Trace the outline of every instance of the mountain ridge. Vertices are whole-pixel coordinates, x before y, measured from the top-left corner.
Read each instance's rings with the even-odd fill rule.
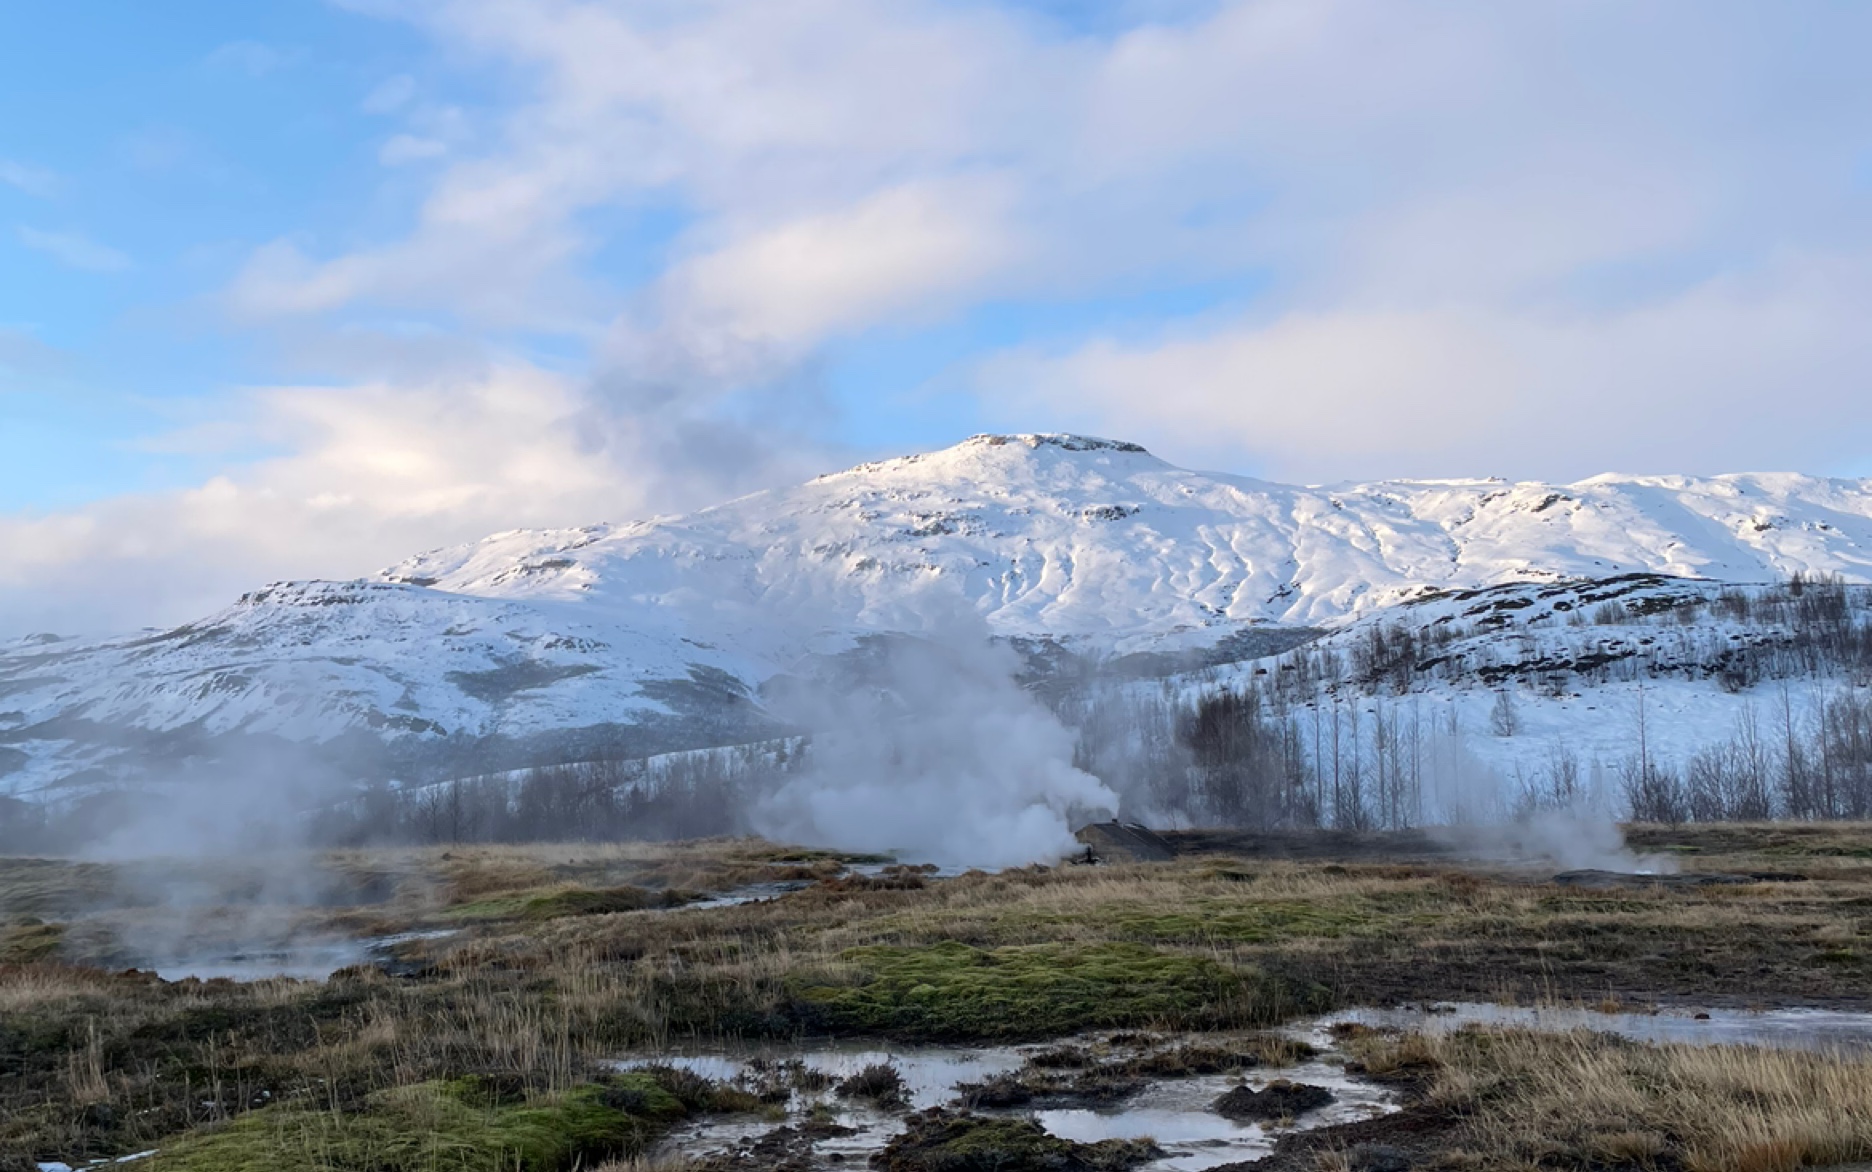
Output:
[[[1254,653],[1440,592],[1523,582],[1583,581],[1639,573],[1722,582],[1770,582],[1794,573],[1872,578],[1872,482],[1785,473],[1595,478],[1564,485],[1484,479],[1299,486],[1177,468],[1132,443],[1069,434],[981,435],[937,451],[872,462],[682,515],[561,529],[517,530],[418,554],[361,580],[275,582],[198,621],[158,633],[90,642],[19,642],[0,651],[0,792],[54,795],[149,770],[152,743],[164,771],[199,769],[239,745],[450,745],[449,758],[485,755],[513,768],[567,740],[648,754],[783,731],[760,707],[761,685],[882,635],[976,631],[1096,661],[1183,663]],[[401,775],[415,767],[396,749],[367,767]]]

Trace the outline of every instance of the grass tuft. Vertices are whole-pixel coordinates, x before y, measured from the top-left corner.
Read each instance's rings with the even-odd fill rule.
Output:
[[[951,941],[923,947],[876,946],[849,950],[840,958],[852,968],[846,982],[802,984],[798,994],[833,1030],[940,1039],[1039,1037],[1092,1028],[1148,1026],[1169,1022],[1215,1026],[1267,1023],[1311,1007],[1322,995],[1224,966],[1210,958],[1116,942],[1079,946],[1049,944],[982,949]]]
[[[635,1156],[672,1121],[685,1113],[682,1103],[647,1075],[624,1075],[604,1083],[504,1104],[478,1079],[426,1082],[377,1093],[357,1112],[275,1107],[249,1112],[219,1128],[166,1143],[150,1164],[151,1172],[317,1172],[370,1169],[374,1172],[559,1172],[614,1157]]]

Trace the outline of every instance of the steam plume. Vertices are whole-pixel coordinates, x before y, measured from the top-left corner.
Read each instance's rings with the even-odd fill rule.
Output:
[[[889,641],[860,686],[814,689],[795,700],[793,717],[814,730],[809,762],[753,808],[754,828],[772,839],[867,851],[891,850],[908,860],[963,866],[1003,867],[1056,859],[1074,850],[1073,822],[1116,810],[1119,799],[1106,785],[1072,765],[1074,737],[1046,708],[1015,682],[1020,660],[1012,650],[988,642],[978,620],[970,629],[957,620],[933,637]]]

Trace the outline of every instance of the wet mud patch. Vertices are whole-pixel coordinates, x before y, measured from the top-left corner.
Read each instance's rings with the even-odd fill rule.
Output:
[[[1346,1073],[1344,1056],[1271,1034],[1159,1035],[1132,1031],[1019,1046],[961,1048],[905,1046],[883,1051],[860,1044],[830,1044],[800,1049],[677,1055],[623,1062],[625,1068],[661,1064],[693,1072],[747,1095],[752,1109],[738,1115],[697,1120],[672,1132],[663,1152],[696,1162],[709,1172],[813,1172],[866,1165],[888,1169],[1135,1168],[1158,1172],[1207,1169],[1268,1155],[1286,1131],[1359,1121],[1395,1110],[1394,1091]],[[1224,1095],[1264,1093],[1284,1078],[1329,1090],[1332,1102],[1308,1111],[1284,1111],[1262,1119],[1232,1120],[1211,1109]]]
[[[903,1132],[892,1139],[869,1163],[883,1172],[1124,1172],[1144,1166],[1165,1154],[1149,1139],[1105,1139],[1085,1144],[1053,1135],[1034,1119],[985,1116],[936,1108],[912,1117]]]

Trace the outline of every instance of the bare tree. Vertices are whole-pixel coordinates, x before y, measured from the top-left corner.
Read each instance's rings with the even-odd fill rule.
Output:
[[[1493,734],[1498,737],[1514,737],[1519,730],[1519,716],[1511,692],[1507,687],[1497,690],[1490,714],[1490,727]]]

